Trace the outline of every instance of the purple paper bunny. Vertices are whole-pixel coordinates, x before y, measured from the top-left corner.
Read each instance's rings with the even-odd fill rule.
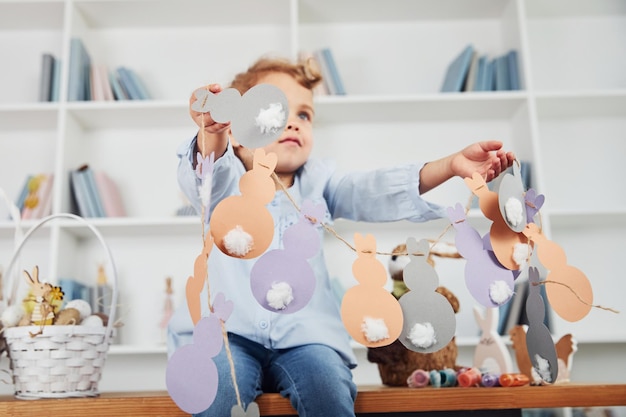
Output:
[[[321,245],[319,233],[316,226],[324,216],[325,210],[323,205],[314,206],[310,201],[305,201],[302,206],[300,220],[285,231],[283,239],[284,249],[271,250],[260,257],[251,270],[250,281],[251,288],[254,296],[261,305],[269,311],[286,314],[295,312],[306,306],[313,294],[316,283],[316,278],[308,260],[317,253]]]
[[[514,280],[514,273],[500,265],[484,246],[483,239],[480,235],[466,220],[464,208],[458,202],[455,208],[448,207],[448,215],[451,222],[456,231],[455,243],[458,251],[466,260],[465,272],[466,286],[474,298],[482,305],[486,307],[497,307],[509,301],[513,294]]]
[[[213,306],[214,312],[207,317],[200,319],[194,329],[192,343],[181,347],[175,351],[168,362],[166,370],[166,386],[171,397],[182,410],[188,413],[198,413],[207,409],[213,402],[217,393],[218,381],[218,373],[217,368],[212,358],[218,355],[223,346],[222,323],[232,314],[233,306],[232,302],[226,300],[222,293],[217,293]]]

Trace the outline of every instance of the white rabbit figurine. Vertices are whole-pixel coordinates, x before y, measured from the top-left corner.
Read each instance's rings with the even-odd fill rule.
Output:
[[[487,372],[495,374],[509,373],[513,372],[513,366],[511,357],[507,348],[497,330],[497,326],[499,315],[499,310],[497,307],[491,308],[486,308],[485,315],[482,315],[479,307],[474,306],[474,315],[477,323],[481,329],[482,333],[474,355],[474,366],[483,372]]]

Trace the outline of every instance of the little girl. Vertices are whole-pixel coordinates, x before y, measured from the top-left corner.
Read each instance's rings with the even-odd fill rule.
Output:
[[[325,224],[337,218],[374,222],[406,220],[421,222],[446,216],[444,208],[422,199],[423,194],[455,176],[468,177],[477,171],[489,182],[512,164],[516,156],[502,150],[502,142],[496,141],[477,142],[436,161],[403,165],[364,172],[339,174],[330,161],[309,159],[313,144],[313,122],[314,116],[313,89],[322,79],[306,62],[293,63],[282,59],[262,58],[244,72],[237,75],[231,85],[242,94],[255,85],[265,83],[279,87],[288,99],[289,111],[286,127],[278,139],[264,148],[265,152],[277,154],[276,177],[283,184],[277,184],[274,199],[267,207],[274,220],[274,239],[268,250],[282,248],[281,238],[286,228],[298,221],[299,214],[286,194],[282,190],[284,186],[299,208],[305,199],[325,207]],[[315,293],[307,306],[292,314],[278,314],[263,308],[254,298],[249,285],[250,273],[255,261],[233,258],[213,249],[208,262],[211,294],[223,293],[236,306],[226,323],[240,398],[246,406],[264,391],[278,392],[289,399],[301,417],[354,417],[354,403],[357,391],[351,373],[356,361],[331,288],[323,250],[309,260],[316,277]],[[238,144],[236,137],[230,137],[230,123],[216,123],[209,113],[199,113],[189,109],[193,120],[204,131],[185,141],[178,150],[179,163],[178,177],[181,188],[200,214],[199,180],[194,170],[197,151],[204,156],[215,153],[211,211],[220,200],[239,193],[239,179],[252,165],[252,152]],[[237,401],[228,360],[223,349],[215,359],[219,374],[218,393],[212,405],[201,416],[227,417]],[[170,321],[168,332],[168,347],[170,355],[179,347],[191,342],[193,325],[186,306],[181,306]],[[222,90],[219,85],[213,84],[207,88],[218,95]],[[319,227],[320,240],[324,231]],[[192,94],[190,105],[196,100]]]

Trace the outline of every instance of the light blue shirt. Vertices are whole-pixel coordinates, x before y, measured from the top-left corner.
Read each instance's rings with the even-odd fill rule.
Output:
[[[292,314],[283,314],[272,312],[262,307],[253,296],[249,283],[251,270],[257,259],[243,260],[225,255],[215,246],[209,256],[208,267],[211,295],[222,293],[234,303],[234,310],[226,322],[227,330],[254,341],[270,349],[288,348],[306,344],[324,344],[336,350],[350,367],[356,366],[356,359],[351,348],[349,336],[343,325],[331,284],[322,249],[309,261],[317,280],[314,294],[307,306]],[[364,172],[339,173],[329,161],[310,159],[298,172],[288,192],[299,208],[307,200],[326,207],[325,223],[332,224],[332,219],[342,218],[359,221],[378,222],[405,220],[421,222],[445,216],[444,208],[426,201],[419,196],[419,171],[424,164],[410,164]],[[239,195],[239,179],[246,171],[230,145],[225,154],[214,163],[211,213],[218,202],[231,195]],[[195,138],[184,142],[178,150],[179,161],[178,174],[179,186],[199,213],[201,205],[198,190],[201,181],[196,177],[192,162],[195,157]],[[282,238],[286,229],[298,221],[300,214],[283,191],[277,191],[272,202],[266,206],[274,219],[274,237],[268,250],[282,249]],[[193,326],[185,303],[174,314],[168,328],[168,351],[170,355],[180,346],[191,342]],[[203,315],[208,315],[208,305],[203,305]],[[325,230],[318,226],[320,240]],[[201,300],[206,300],[206,290]]]

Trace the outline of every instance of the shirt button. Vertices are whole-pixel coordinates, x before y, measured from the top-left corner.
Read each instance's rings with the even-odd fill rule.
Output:
[[[264,329],[268,327],[268,323],[265,321],[260,321],[259,324],[260,328]]]

